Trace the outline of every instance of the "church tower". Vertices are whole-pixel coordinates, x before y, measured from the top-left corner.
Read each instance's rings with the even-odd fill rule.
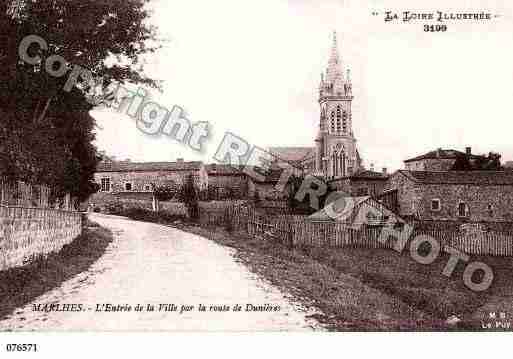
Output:
[[[319,91],[320,118],[318,135],[315,140],[316,144],[315,153],[315,173],[326,178],[338,178],[352,175],[361,169],[361,160],[358,153],[352,126],[352,111],[351,107],[353,98],[349,68],[344,74],[342,62],[339,56],[336,33],[333,32],[333,43],[327,69],[321,76]]]

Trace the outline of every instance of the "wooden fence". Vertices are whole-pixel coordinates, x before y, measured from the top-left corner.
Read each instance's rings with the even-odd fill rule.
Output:
[[[200,209],[200,224],[206,226],[224,226],[237,231],[241,231],[262,239],[274,239],[290,246],[309,246],[392,249],[396,241],[392,238],[383,243],[380,239],[384,227],[365,225],[355,226],[345,223],[324,221],[319,223],[307,220],[305,216],[289,215],[277,215],[271,216],[259,212],[247,205],[230,206],[225,211],[209,211],[204,209]],[[447,246],[472,255],[513,256],[513,232],[509,231],[488,230],[462,231],[448,225],[446,230],[442,225],[435,229],[416,228],[414,223],[414,230],[409,238],[411,239],[419,235],[427,235],[437,240],[444,251]]]

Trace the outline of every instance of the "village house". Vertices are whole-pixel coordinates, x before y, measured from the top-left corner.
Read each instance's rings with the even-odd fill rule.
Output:
[[[151,200],[154,187],[167,186],[177,188],[183,184],[191,174],[196,185],[199,186],[199,174],[202,162],[186,162],[179,158],[176,162],[149,162],[139,163],[128,161],[115,161],[107,158],[99,163],[95,176],[96,183],[100,186],[99,192],[91,197],[90,202],[96,202],[97,200],[114,196],[118,198],[132,199]]]
[[[484,159],[485,156],[473,155],[471,147],[466,147],[465,152],[452,149],[442,149],[440,148],[419,156],[405,160],[404,162],[406,170],[415,171],[447,171],[451,170],[458,159],[463,158],[467,159],[470,163]]]
[[[248,194],[248,176],[244,173],[242,168],[237,168],[229,165],[217,164],[202,164],[199,171],[199,188],[203,191],[208,191],[218,197],[226,196],[230,195],[237,198],[245,198]]]
[[[513,171],[421,171],[399,170],[389,177],[387,189],[396,192],[398,214],[404,217],[411,217],[423,220],[454,220],[498,222],[503,221],[513,221]]]

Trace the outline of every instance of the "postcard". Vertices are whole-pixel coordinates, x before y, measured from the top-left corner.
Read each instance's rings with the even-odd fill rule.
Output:
[[[327,332],[510,332],[513,328],[513,149],[511,135],[513,6],[505,1],[374,1],[333,0],[193,1],[6,0],[0,4],[0,320],[1,333],[204,333],[305,332],[320,336]],[[9,341],[2,352],[33,352],[39,349],[36,343]]]

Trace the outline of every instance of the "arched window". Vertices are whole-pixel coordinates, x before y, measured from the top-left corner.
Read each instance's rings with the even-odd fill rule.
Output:
[[[337,176],[337,171],[336,154],[337,153],[333,152],[332,157],[332,176],[335,177]]]
[[[337,106],[336,115],[336,126],[337,132],[340,132],[341,130],[341,110],[340,106]]]
[[[343,119],[342,124],[344,134],[346,131],[347,133],[347,120],[348,116],[346,111],[343,111],[343,115],[342,117]]]
[[[468,205],[464,202],[460,202],[458,205],[457,210],[459,218],[460,217],[468,217],[469,215],[469,209]]]
[[[335,113],[333,110],[331,113],[331,122],[330,120],[331,126],[331,133],[334,133],[335,131]]]

